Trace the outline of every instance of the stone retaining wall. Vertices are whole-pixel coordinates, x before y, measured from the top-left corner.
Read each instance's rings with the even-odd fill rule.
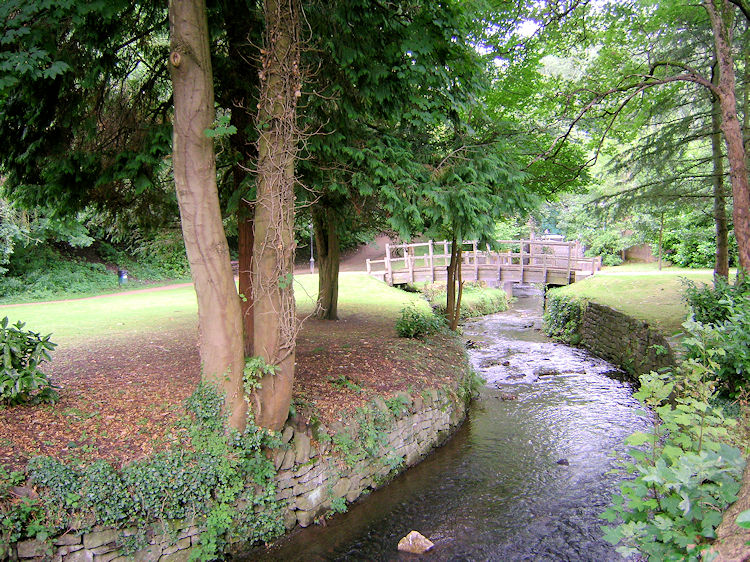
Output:
[[[357,444],[362,438],[360,425],[353,420],[328,429],[288,424],[282,432],[283,447],[271,452],[277,471],[277,498],[283,502],[285,528],[291,529],[298,525],[305,527],[332,510],[340,510],[363,495],[385,483],[390,477],[417,463],[436,447],[443,443],[465,418],[467,406],[454,390],[432,389],[415,396],[404,393],[392,409],[381,399],[374,400],[370,413],[383,427],[378,429],[379,450],[374,456],[345,450],[344,444]],[[123,562],[127,560],[168,562],[189,560],[191,549],[200,542],[200,526],[193,521],[174,521],[167,524],[155,524],[148,534],[150,546],[130,556],[122,556],[117,543],[122,537],[135,534],[137,529],[118,529],[96,528],[86,534],[67,534],[47,544],[33,540],[19,542],[10,557],[22,560],[52,560],[62,562]],[[234,544],[230,550],[236,554],[249,547],[245,544]]]
[[[674,366],[675,356],[666,338],[643,321],[637,320],[614,309],[594,302],[587,302],[579,329],[581,337],[581,345],[595,354],[621,367],[635,377],[663,367]]]
[[[278,472],[278,499],[286,501],[285,522],[288,529],[297,524],[305,528],[322,514],[331,510],[332,503],[341,497],[349,503],[360,497],[365,491],[376,488],[390,476],[417,463],[433,449],[443,443],[452,432],[465,419],[466,409],[464,403],[455,394],[432,389],[415,398],[403,392],[401,404],[407,409],[397,419],[382,399],[376,400],[374,405],[386,419],[391,418],[391,427],[382,434],[383,445],[379,455],[347,463],[340,454],[331,454],[331,450],[337,448],[331,443],[313,445],[313,435],[309,428],[296,429],[287,425],[281,439],[290,445],[289,449],[277,451],[275,461]],[[334,434],[347,435],[355,442],[362,440],[357,423],[331,428]]]

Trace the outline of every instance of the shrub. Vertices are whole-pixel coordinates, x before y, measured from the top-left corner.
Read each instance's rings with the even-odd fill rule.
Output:
[[[743,275],[735,286],[720,278],[716,279],[713,287],[708,285],[699,285],[684,279],[685,291],[684,297],[692,311],[693,320],[683,324],[690,336],[683,341],[688,357],[699,358],[709,349],[713,355],[713,359],[716,363],[715,375],[724,393],[736,397],[750,382],[750,284]]]
[[[640,377],[641,386],[635,396],[654,413],[653,431],[633,433],[625,442],[632,448],[627,452],[631,460],[623,462],[621,471],[629,476],[620,485],[620,494],[613,496],[613,505],[601,516],[611,522],[620,521],[620,525],[604,528],[606,540],[616,545],[619,553],[627,557],[639,551],[652,560],[699,560],[715,536],[715,529],[721,521],[723,510],[736,499],[744,464],[740,450],[727,444],[729,427],[735,420],[725,419],[721,409],[711,405],[714,392],[713,370],[716,366],[711,350],[704,348],[702,358],[683,361],[677,373],[650,373]],[[653,415],[644,411],[642,415]]]
[[[573,298],[555,291],[549,291],[547,295],[544,317],[544,329],[548,336],[575,345],[580,342],[580,327],[586,306],[586,301]]]
[[[0,403],[15,405],[25,403],[54,402],[57,398],[57,393],[45,374],[39,368],[42,363],[51,360],[50,353],[56,345],[50,341],[50,335],[42,337],[37,333],[23,329],[25,324],[21,322],[9,326],[8,318],[4,317],[0,322]]]
[[[433,313],[417,309],[415,305],[409,305],[401,310],[401,315],[396,324],[396,329],[399,336],[407,338],[419,338],[437,331],[442,327],[442,320]]]
[[[750,297],[746,297],[737,301],[731,306],[728,318],[719,324],[704,324],[696,322],[688,322],[684,324],[689,335],[683,342],[688,357],[697,358],[703,353],[704,348],[711,350],[714,355],[716,364],[715,375],[722,391],[733,397],[738,395],[742,390],[750,385]]]
[[[745,276],[741,276],[737,284],[732,285],[720,277],[715,278],[714,285],[699,285],[688,279],[683,279],[684,293],[683,297],[691,309],[694,319],[698,322],[712,324],[717,324],[723,322],[732,314],[734,304],[744,297],[750,296],[750,284]]]
[[[464,286],[461,303],[461,319],[472,318],[502,312],[508,309],[508,297],[502,289],[494,288],[488,288],[482,283],[473,283],[467,282]],[[434,283],[423,286],[422,292],[438,314],[445,316],[447,295],[445,284]]]

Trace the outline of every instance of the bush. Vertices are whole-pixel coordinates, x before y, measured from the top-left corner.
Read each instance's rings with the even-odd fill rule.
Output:
[[[697,358],[704,352],[703,347],[710,350],[716,363],[715,375],[722,392],[736,398],[743,389],[750,387],[750,297],[745,297],[734,304],[727,319],[718,324],[704,324],[696,322],[688,322],[684,325],[690,336],[682,342],[689,358]]]
[[[0,323],[0,403],[15,405],[26,403],[53,402],[57,400],[57,393],[47,377],[39,368],[42,363],[51,360],[50,353],[56,345],[50,341],[50,335],[42,337],[37,333],[29,331],[23,329],[25,323],[19,322],[11,326],[6,316]]]
[[[684,298],[690,308],[694,318],[697,322],[711,324],[718,324],[724,321],[732,314],[735,303],[745,297],[750,296],[750,284],[745,276],[741,276],[737,284],[731,284],[720,277],[715,278],[714,285],[699,285],[688,279],[683,279],[684,293]]]
[[[740,487],[744,461],[740,450],[728,444],[728,428],[735,420],[725,419],[721,409],[712,405],[714,392],[713,371],[716,366],[710,349],[703,348],[702,358],[686,360],[677,373],[650,373],[640,377],[641,386],[635,397],[651,410],[642,414],[655,419],[652,431],[635,433],[626,439],[630,460],[623,462],[621,470],[628,477],[620,485],[620,495],[613,496],[613,505],[601,516],[611,522],[621,521],[619,525],[604,528],[606,540],[615,545],[619,553],[627,558],[639,551],[651,560],[700,560],[715,537],[715,530],[722,518],[722,511],[735,500]]]
[[[20,250],[13,256],[6,275],[0,278],[0,297],[8,298],[23,295],[33,299],[50,298],[59,294],[77,294],[97,292],[103,288],[116,287],[117,277],[101,263],[91,263],[76,259],[67,258],[54,248],[46,246],[34,246]]]
[[[508,309],[508,297],[502,289],[494,288],[487,288],[484,284],[466,282],[462,294],[460,317],[464,319],[477,317],[502,312]],[[421,290],[436,312],[441,315],[445,316],[447,295],[445,284],[427,284]]]
[[[689,358],[700,358],[708,349],[716,363],[715,375],[723,393],[733,396],[739,395],[743,388],[750,386],[750,286],[744,277],[737,285],[731,285],[721,279],[717,279],[714,286],[698,286],[686,280],[685,297],[693,312],[694,321],[688,322],[684,325],[690,336],[682,342]]]
[[[586,301],[573,298],[555,291],[549,291],[547,294],[544,317],[544,329],[548,336],[577,346],[581,339],[580,328],[586,306]]]
[[[413,305],[409,305],[401,310],[401,315],[396,324],[396,329],[399,337],[412,338],[419,338],[437,331],[442,327],[443,323],[441,319],[431,312],[419,310]]]

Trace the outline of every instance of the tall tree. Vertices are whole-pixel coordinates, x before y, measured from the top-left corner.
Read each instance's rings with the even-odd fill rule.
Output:
[[[262,426],[278,430],[286,420],[291,402],[295,362],[295,342],[297,327],[293,287],[295,168],[299,137],[297,127],[296,106],[300,95],[300,5],[298,0],[264,0],[264,12],[266,25],[261,59],[259,109],[257,121],[258,135],[257,196],[255,204],[253,259],[254,352],[272,369],[261,369],[260,387],[254,394],[256,421]]]
[[[245,364],[243,350],[240,304],[234,282],[218,198],[213,141],[206,133],[214,123],[213,77],[210,57],[205,0],[171,0],[169,7],[171,53],[169,57],[173,84],[174,116],[173,167],[185,243],[198,301],[200,352],[204,379],[213,382],[225,391],[230,426],[241,430],[245,428],[247,408],[244,393],[243,377]]]
[[[706,1],[700,6],[690,6],[681,1],[659,2],[643,1],[630,4],[615,3],[587,11],[578,21],[587,32],[590,49],[578,48],[585,60],[595,48],[597,64],[589,65],[583,79],[584,86],[568,93],[564,99],[571,107],[579,107],[575,113],[569,112],[566,129],[558,140],[565,140],[577,126],[582,124],[599,138],[597,152],[603,145],[603,138],[611,133],[628,109],[659,91],[674,92],[673,88],[685,88],[685,98],[701,99],[690,88],[703,88],[717,98],[721,113],[721,128],[727,150],[727,159],[734,202],[733,211],[735,234],[738,243],[740,263],[745,269],[750,263],[750,201],[748,197],[746,156],[737,112],[734,55],[746,42],[734,40],[733,22],[735,9],[727,0]],[[714,57],[718,62],[718,80],[715,85],[705,71]],[[632,130],[644,122],[631,111],[626,121]],[[709,36],[704,47],[693,39]],[[626,45],[622,50],[616,45]]]
[[[167,174],[171,145],[170,88],[165,46],[151,35],[167,29],[166,10],[157,4],[114,0],[106,3],[57,1],[49,2],[27,2],[9,0],[0,4],[0,134],[7,142],[0,143],[0,157],[6,194],[18,205],[63,217],[72,216],[86,208],[108,213],[107,217],[121,228],[160,226],[176,217],[176,203],[173,188]]]

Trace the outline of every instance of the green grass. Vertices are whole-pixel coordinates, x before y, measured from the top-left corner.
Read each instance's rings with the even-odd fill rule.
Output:
[[[103,296],[98,298],[61,302],[0,306],[0,318],[7,315],[11,322],[22,321],[26,323],[26,328],[44,334],[53,333],[53,342],[64,345],[72,345],[88,340],[96,340],[111,337],[126,337],[131,334],[194,327],[197,321],[197,300],[192,286],[150,292]],[[429,311],[429,306],[419,295],[411,294],[390,287],[364,274],[356,273],[341,273],[340,278],[339,307],[340,316],[345,317],[353,314],[391,317],[395,321],[404,305],[414,302],[419,307]],[[317,292],[318,275],[300,275],[295,277],[295,294],[300,315],[304,316],[312,313]]]
[[[408,304],[414,303],[420,308],[427,311],[431,310],[428,304],[419,294],[410,293],[390,287],[364,273],[353,273],[342,272],[339,276],[339,293],[338,310],[340,316],[355,314],[398,317],[402,308]],[[295,275],[295,296],[297,303],[298,313],[303,316],[312,313],[317,296],[318,282],[318,274]]]
[[[66,344],[88,339],[99,339],[104,337],[117,336],[195,325],[197,321],[197,302],[192,286],[141,293],[131,293],[63,302],[0,306],[0,317],[8,316],[12,323],[18,320],[26,322],[26,328],[43,334],[52,333],[54,343]]]
[[[701,283],[712,283],[713,271],[708,269],[666,268],[659,271],[655,264],[627,264],[622,266],[609,267],[594,276],[569,286],[559,289],[563,293],[588,299],[616,309],[628,315],[645,321],[664,333],[670,335],[680,332],[688,313],[688,308],[682,297],[683,291],[682,277]]]

